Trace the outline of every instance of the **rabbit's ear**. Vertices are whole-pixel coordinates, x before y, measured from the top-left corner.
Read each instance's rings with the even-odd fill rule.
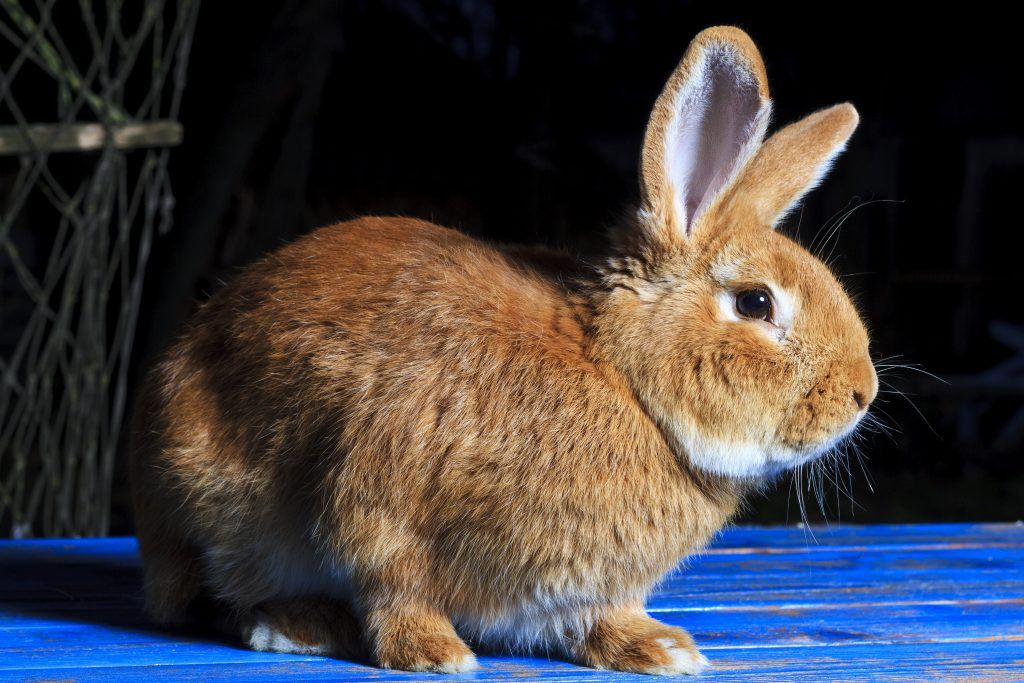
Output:
[[[667,246],[682,244],[711,205],[732,183],[762,142],[771,112],[765,69],[760,54],[748,35],[734,27],[714,27],[701,32],[693,41],[656,102],[645,135],[641,164],[642,210],[655,220],[645,221],[645,229],[658,232],[651,237]]]
[[[731,188],[724,206],[732,221],[754,221],[760,224],[775,227],[795,204],[825,176],[832,162],[841,152],[858,124],[859,116],[852,104],[844,103],[821,110],[779,130],[768,139],[741,173]]]

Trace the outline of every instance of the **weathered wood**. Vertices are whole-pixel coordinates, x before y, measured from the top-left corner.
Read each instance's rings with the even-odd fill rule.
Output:
[[[36,124],[25,127],[13,126],[0,127],[0,157],[38,152],[47,152],[89,151],[104,148],[108,143],[108,129],[97,123],[62,124]],[[126,149],[156,147],[173,147],[179,145],[183,138],[183,129],[181,124],[175,121],[161,120],[111,126],[109,133],[111,139],[109,144],[118,149]]]
[[[651,597],[647,607],[658,619],[689,629],[715,667],[700,680],[921,680],[925,679],[1024,680],[1024,524],[943,525],[814,528],[814,542],[807,530],[739,528],[725,531],[710,550],[673,572]],[[308,680],[397,681],[424,680],[425,676],[383,671],[361,664],[314,657],[250,652],[231,639],[208,630],[155,628],[142,615],[136,547],[133,539],[0,541],[0,680],[50,679],[179,681],[184,680]],[[484,655],[478,678],[494,680],[651,681],[649,677],[599,672],[544,658]]]

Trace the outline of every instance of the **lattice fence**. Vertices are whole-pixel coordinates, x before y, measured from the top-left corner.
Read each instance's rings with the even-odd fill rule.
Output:
[[[145,269],[155,233],[169,229],[173,202],[167,169],[169,150],[183,138],[177,118],[193,30],[197,19],[198,0],[60,0],[0,0],[0,329],[0,536],[102,535],[108,531],[114,461],[125,412],[127,374]]]

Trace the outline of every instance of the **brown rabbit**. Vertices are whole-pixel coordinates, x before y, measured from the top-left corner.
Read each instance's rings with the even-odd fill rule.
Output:
[[[158,621],[178,620],[202,590],[224,604],[250,646],[257,649],[352,656],[364,652],[383,667],[450,672],[472,669],[476,659],[465,642],[555,652],[587,666],[659,674],[699,672],[707,663],[686,632],[647,617],[643,603],[652,585],[729,521],[746,489],[829,450],[855,428],[878,389],[865,329],[847,295],[827,267],[772,227],[817,182],[858,124],[849,103],[819,111],[763,140],[771,109],[763,63],[752,41],[738,29],[721,26],[697,35],[657,101],[643,143],[640,208],[619,233],[614,252],[593,272],[554,252],[489,245],[448,229],[408,218],[367,218],[320,229],[252,265],[204,305],[149,378],[136,413],[132,473],[148,608]]]

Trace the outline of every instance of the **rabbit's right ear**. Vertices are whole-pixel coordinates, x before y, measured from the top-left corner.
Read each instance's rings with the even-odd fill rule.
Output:
[[[735,180],[739,172],[758,149],[767,129],[771,108],[764,65],[756,46],[746,33],[734,27],[708,28],[696,36],[656,102],[646,131],[641,161],[642,227],[653,246],[675,250],[684,246],[691,235],[700,229],[702,217]]]

